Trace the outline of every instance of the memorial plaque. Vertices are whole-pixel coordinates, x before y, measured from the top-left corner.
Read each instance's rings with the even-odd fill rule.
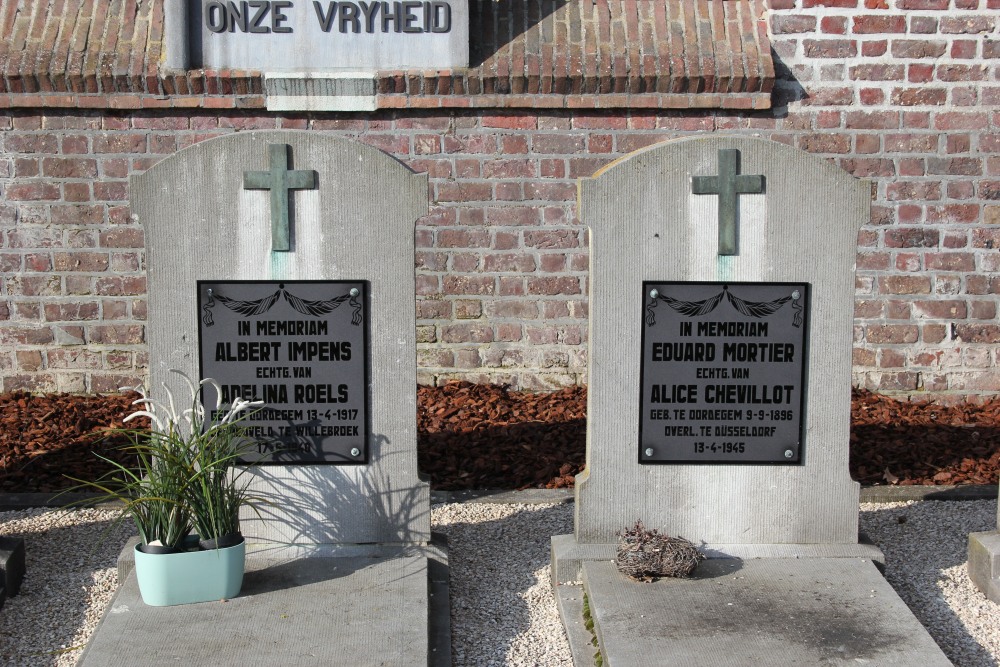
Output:
[[[807,283],[743,283],[643,282],[644,319],[642,348],[639,463],[800,464],[804,397],[809,288]]]
[[[368,328],[366,283],[358,281],[198,281],[200,377],[216,379],[222,387],[222,404],[230,404],[235,397],[264,401],[264,407],[247,420],[248,436],[255,442],[262,464],[321,463],[366,463],[368,459]],[[215,396],[205,395],[205,405],[215,405]]]

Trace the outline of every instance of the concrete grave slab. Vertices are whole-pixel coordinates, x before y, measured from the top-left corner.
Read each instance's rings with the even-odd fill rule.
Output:
[[[393,554],[336,558],[249,558],[241,594],[232,600],[167,607],[149,608],[142,602],[134,572],[125,579],[79,663],[86,667],[149,665],[203,664],[208,659],[216,665],[330,665],[331,661],[362,665],[425,666],[429,664],[428,621],[428,558]]]
[[[667,664],[677,667],[744,667],[755,664],[794,667],[806,665],[859,665],[942,667],[952,665],[872,563],[862,559],[720,559],[703,562],[692,579],[662,579],[654,583],[633,582],[619,573],[612,562],[587,562],[583,569],[583,587],[589,599],[601,651],[608,667],[631,667]]]

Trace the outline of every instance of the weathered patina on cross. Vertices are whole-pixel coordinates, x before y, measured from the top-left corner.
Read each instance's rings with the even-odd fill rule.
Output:
[[[719,196],[718,209],[718,255],[737,255],[737,235],[738,201],[737,194],[758,194],[764,192],[765,179],[763,175],[740,175],[740,152],[736,149],[718,149],[718,176],[692,176],[692,194],[715,194]]]
[[[268,144],[269,171],[244,171],[244,189],[270,190],[271,227],[272,235],[272,251],[290,251],[290,212],[289,191],[293,189],[316,189],[316,172],[312,170],[289,170],[290,146],[287,144]]]

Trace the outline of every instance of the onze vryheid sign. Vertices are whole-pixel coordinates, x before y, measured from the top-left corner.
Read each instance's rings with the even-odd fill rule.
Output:
[[[639,463],[754,463],[795,464],[802,462],[802,437],[809,288],[807,283],[741,283],[643,282],[643,304]]]
[[[228,405],[236,398],[265,402],[246,422],[247,436],[256,445],[256,455],[247,459],[259,463],[366,463],[368,456],[368,388],[367,301],[366,284],[362,281],[198,281],[200,377],[212,377],[221,385],[221,402]],[[215,405],[215,396],[204,396],[205,405]]]

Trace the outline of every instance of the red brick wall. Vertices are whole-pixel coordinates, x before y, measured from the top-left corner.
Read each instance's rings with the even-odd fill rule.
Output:
[[[856,383],[885,392],[914,392],[952,400],[1000,391],[997,363],[1000,223],[1000,0],[773,0],[770,20],[780,79],[771,112],[699,111],[407,111],[354,114],[279,115],[260,111],[93,111],[12,109],[0,114],[0,373],[3,389],[107,391],[145,378],[143,238],[127,209],[127,178],[183,147],[217,134],[256,128],[301,128],[355,138],[394,154],[416,170],[430,173],[432,213],[416,227],[418,362],[423,383],[458,377],[535,389],[586,382],[588,250],[575,210],[575,180],[635,149],[670,138],[714,131],[761,135],[818,154],[874,184],[872,219],[859,236],[855,355]]]

